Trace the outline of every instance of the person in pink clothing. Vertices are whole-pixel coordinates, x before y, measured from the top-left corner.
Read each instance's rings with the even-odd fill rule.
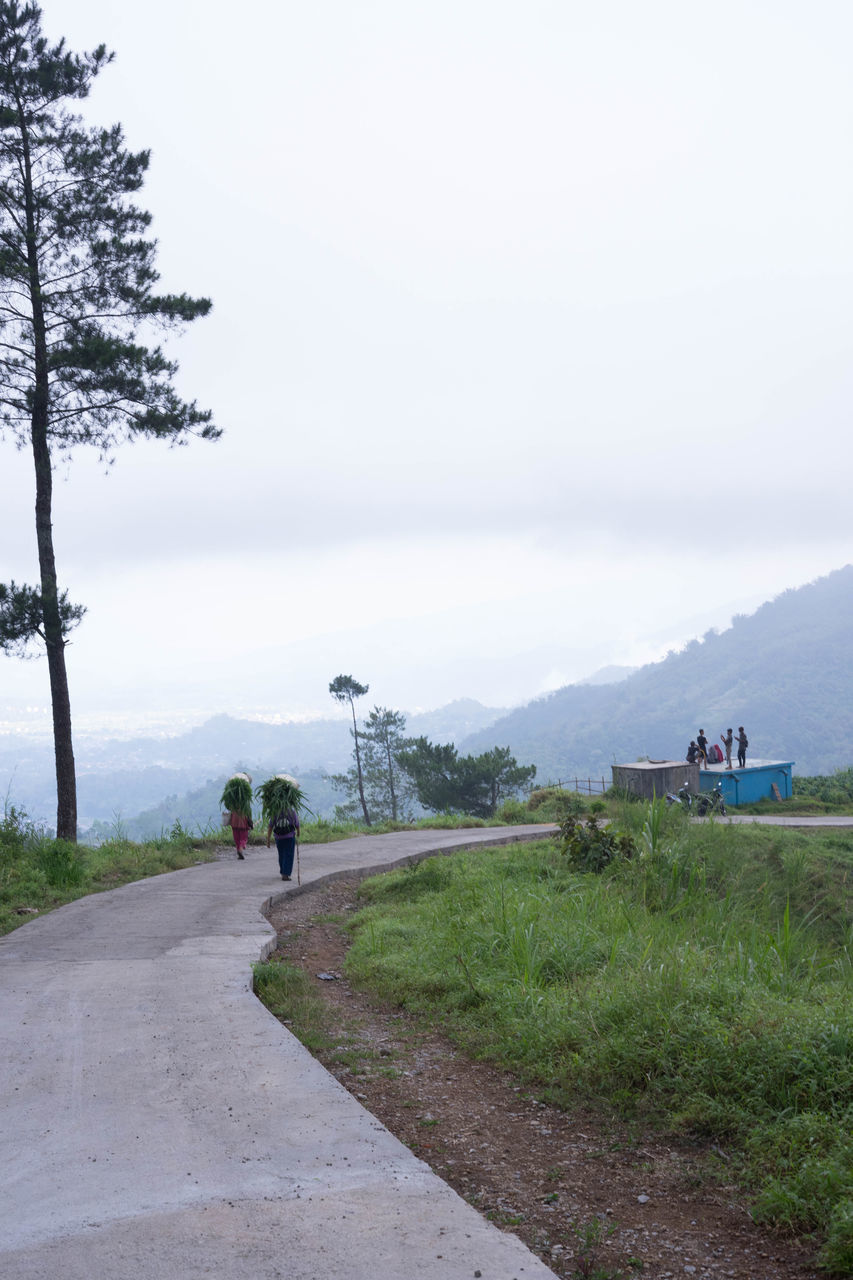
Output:
[[[239,772],[231,776],[226,783],[220,803],[228,808],[222,815],[223,826],[231,826],[238,858],[243,861],[248,839],[248,832],[253,826],[251,815],[252,793],[251,788],[252,778],[248,773]]]
[[[230,810],[226,825],[231,826],[238,858],[244,860],[244,851],[247,845],[248,833],[252,824],[249,818],[244,814]]]

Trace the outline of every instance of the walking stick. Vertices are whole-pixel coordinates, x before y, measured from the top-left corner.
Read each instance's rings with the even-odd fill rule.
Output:
[[[299,842],[297,838],[296,845],[296,851],[297,873],[297,881],[298,885],[301,885],[301,872],[299,854]]]

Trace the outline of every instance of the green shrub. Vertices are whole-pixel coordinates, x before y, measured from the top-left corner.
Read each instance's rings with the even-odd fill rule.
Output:
[[[522,824],[528,822],[530,814],[527,807],[521,800],[510,798],[503,802],[496,815],[505,824]]]
[[[85,879],[85,871],[77,845],[65,840],[44,841],[39,851],[38,861],[47,882],[52,888],[65,889],[81,885]]]
[[[0,819],[0,857],[5,860],[10,860],[22,854],[29,847],[42,838],[43,834],[29,819],[25,811],[6,804]]]
[[[575,816],[570,814],[563,821],[560,828],[560,844],[561,852],[571,866],[582,872],[600,872],[615,859],[628,859],[636,854],[636,846],[630,834],[608,827],[600,828],[596,815],[592,816],[585,824]]]
[[[837,1201],[831,1210],[824,1241],[818,1256],[819,1265],[828,1272],[840,1275],[853,1275],[853,1194]]]
[[[571,814],[578,815],[587,811],[589,804],[586,798],[579,793],[555,786],[549,786],[533,790],[528,798],[526,805],[528,816],[527,821],[544,822],[561,822],[563,818]]]

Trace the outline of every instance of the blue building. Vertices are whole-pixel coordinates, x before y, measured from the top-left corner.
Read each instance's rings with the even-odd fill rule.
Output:
[[[722,785],[722,795],[727,805],[734,806],[751,803],[767,798],[777,798],[773,790],[773,783],[777,788],[782,801],[792,796],[792,771],[794,762],[783,762],[756,760],[746,767],[727,769],[724,764],[711,765],[699,771],[700,791],[710,791],[719,781]]]

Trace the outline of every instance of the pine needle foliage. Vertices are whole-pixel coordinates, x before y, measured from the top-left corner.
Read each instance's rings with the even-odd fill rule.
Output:
[[[0,651],[12,656],[25,658],[37,656],[30,649],[31,642],[45,641],[43,600],[40,589],[25,584],[17,585],[14,580],[7,584],[0,583]],[[85,607],[72,604],[68,599],[67,592],[61,592],[58,596],[58,606],[63,638],[81,621],[86,612]]]

